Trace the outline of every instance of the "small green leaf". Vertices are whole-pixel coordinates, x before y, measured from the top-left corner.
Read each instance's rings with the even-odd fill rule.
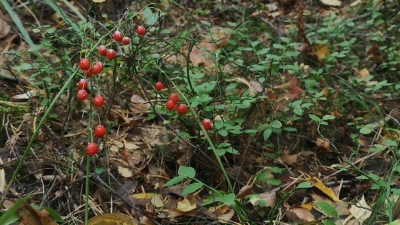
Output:
[[[218,132],[221,136],[226,137],[228,135],[228,131],[224,130],[218,130]]]
[[[144,8],[143,15],[145,19],[149,19],[149,18],[153,17],[153,14],[151,9],[150,8],[146,8],[145,10]]]
[[[317,201],[316,204],[324,213],[331,217],[338,218],[338,216],[339,216],[337,211],[333,206],[328,203],[324,201]]]
[[[182,192],[182,195],[187,195],[196,191],[202,187],[204,185],[201,183],[196,182],[198,183],[193,183],[184,188]]]
[[[298,188],[310,188],[311,187],[311,183],[309,182],[304,182],[300,183],[297,187]]]
[[[325,225],[335,225],[335,223],[331,220],[324,220],[321,222]]]
[[[230,205],[234,203],[235,198],[235,194],[231,193],[230,193],[228,194],[227,194],[221,197],[221,202],[222,202],[227,205]]]
[[[370,134],[372,131],[372,129],[368,127],[364,127],[360,129],[360,133],[363,134]]]
[[[190,178],[194,178],[196,173],[195,169],[191,167],[180,166],[178,170],[178,175],[181,176],[187,177]]]
[[[324,120],[333,120],[336,118],[334,116],[330,115],[324,115],[322,119],[322,120],[326,121]]]
[[[277,129],[282,127],[282,123],[278,120],[275,120],[271,122],[271,127],[276,128],[277,128]]]
[[[165,187],[177,184],[178,183],[184,179],[186,178],[183,176],[178,176],[173,178],[163,185]]]
[[[264,131],[263,133],[264,141],[268,140],[268,139],[272,133],[272,130],[269,128],[265,130]]]
[[[310,119],[311,119],[317,122],[322,122],[322,121],[318,116],[311,114],[309,114]]]
[[[273,185],[280,185],[281,183],[282,182],[278,179],[272,178],[268,178],[267,181],[268,184]]]

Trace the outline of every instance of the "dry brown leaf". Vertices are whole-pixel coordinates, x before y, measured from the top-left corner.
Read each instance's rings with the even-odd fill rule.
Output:
[[[40,210],[42,211],[35,210],[32,206],[27,203],[24,203],[17,211],[18,217],[19,217],[22,224],[27,225],[59,225],[51,218],[46,210]]]
[[[316,141],[316,145],[320,147],[323,147],[328,149],[330,145],[330,144],[327,140],[317,137]]]
[[[129,216],[119,213],[106,213],[104,214],[98,215],[89,219],[88,224],[89,225],[135,225],[135,224]]]
[[[182,200],[177,202],[177,207],[176,209],[180,211],[185,212],[191,211],[197,208],[196,204],[195,197],[194,195],[189,195],[191,196],[187,196]]]
[[[242,187],[236,197],[236,198],[240,199],[247,196],[248,195],[253,193],[252,186],[248,185],[246,185]]]
[[[6,36],[10,31],[10,27],[11,28],[8,23],[5,19],[5,18],[2,12],[0,10],[0,38],[2,38]]]
[[[118,166],[118,171],[122,176],[126,178],[134,176],[133,175],[133,173],[132,169],[120,166]]]
[[[299,154],[287,155],[283,155],[281,158],[281,159],[284,163],[288,165],[292,165],[297,162],[298,156],[302,153],[297,153]]]
[[[138,151],[133,152],[135,153],[128,155],[130,156],[128,162],[129,160],[129,164],[132,166],[134,166],[140,163],[142,158],[141,153]]]
[[[276,191],[272,190],[272,191],[262,193],[255,196],[253,197],[255,198],[250,199],[250,201],[254,206],[260,205],[260,201],[264,201],[262,202],[262,206],[269,207],[274,207],[276,203]]]
[[[106,1],[107,0],[92,0],[92,2],[97,3],[102,3]]]
[[[222,223],[229,223],[232,218],[234,215],[235,212],[232,208],[230,211],[222,215],[218,216],[218,221]]]
[[[293,209],[289,209],[286,213],[286,215],[290,220],[292,222],[307,222],[314,221],[315,219],[314,215],[308,210],[303,208],[291,208]]]

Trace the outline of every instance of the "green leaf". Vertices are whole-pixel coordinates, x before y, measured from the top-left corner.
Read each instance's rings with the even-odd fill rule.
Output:
[[[183,176],[177,176],[173,178],[163,185],[165,187],[169,186],[174,185],[180,182],[184,179],[186,178]]]
[[[280,44],[275,43],[274,45],[273,43],[273,48],[280,49],[285,49],[285,46],[284,46]]]
[[[225,204],[228,205],[230,205],[234,203],[235,198],[235,194],[234,193],[231,193],[227,194],[223,196],[222,196],[220,201]]]
[[[324,213],[331,217],[338,218],[338,216],[339,216],[337,211],[333,206],[328,203],[324,201],[317,201],[316,204]]]
[[[365,127],[361,128],[359,132],[362,134],[370,134],[372,131],[372,129],[368,127]]]
[[[202,188],[203,184],[201,183],[200,183],[196,182],[198,183],[193,183],[184,188],[182,192],[182,195],[187,195],[196,191],[201,188]]]
[[[268,184],[273,185],[280,185],[281,183],[282,182],[278,179],[272,178],[268,178],[267,181]]]
[[[190,178],[194,178],[196,173],[195,169],[191,167],[180,166],[178,170],[178,175],[181,176],[187,177]]]
[[[144,8],[143,15],[145,19],[149,19],[149,18],[153,17],[153,14],[151,9],[150,8],[146,8],[145,10]]]
[[[324,220],[321,222],[325,225],[335,225],[335,223],[331,220]]]
[[[263,133],[264,141],[268,140],[271,134],[272,134],[272,130],[269,128],[265,130],[264,131]]]
[[[333,120],[336,118],[334,116],[330,115],[327,115],[323,116],[322,120],[325,120],[323,121],[328,120]]]
[[[311,119],[317,122],[322,122],[322,121],[318,116],[311,114],[309,114],[310,119]]]
[[[311,183],[309,182],[304,182],[300,183],[297,187],[298,188],[310,188],[311,187]]]
[[[271,127],[276,128],[277,128],[277,129],[282,127],[282,123],[278,120],[275,120],[271,122]]]
[[[293,108],[295,109],[293,110],[295,114],[300,116],[303,115],[303,109],[299,107],[295,107],[297,108]]]
[[[221,136],[226,137],[228,135],[228,131],[226,130],[218,130],[218,132]]]

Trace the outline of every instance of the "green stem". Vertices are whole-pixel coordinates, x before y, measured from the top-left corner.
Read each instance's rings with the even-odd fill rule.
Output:
[[[23,154],[19,160],[19,162],[15,170],[1,198],[0,204],[0,208],[3,208],[3,204],[14,181],[15,181],[20,169],[21,169],[23,163],[29,152],[29,151],[33,144],[40,130],[50,113],[52,108],[53,108],[57,101],[69,85],[69,84],[73,79],[75,75],[79,70],[80,69],[76,69],[74,72],[68,79],[53,100],[42,118],[39,123],[30,140]]]

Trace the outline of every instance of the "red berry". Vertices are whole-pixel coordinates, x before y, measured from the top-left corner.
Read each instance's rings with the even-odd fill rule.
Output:
[[[88,70],[90,67],[90,63],[89,59],[84,58],[82,59],[81,59],[79,63],[79,67],[83,70]]]
[[[130,43],[130,38],[128,37],[123,37],[122,42],[122,44],[127,45]]]
[[[163,89],[163,83],[159,82],[158,81],[155,85],[155,88],[159,91]]]
[[[179,115],[183,115],[187,113],[188,109],[186,105],[185,104],[182,104],[178,105],[178,106],[176,110]]]
[[[137,34],[139,35],[143,35],[147,32],[146,31],[145,27],[141,26],[138,26],[136,30]]]
[[[170,111],[173,110],[176,104],[175,103],[173,100],[168,100],[166,103],[166,109]]]
[[[88,156],[92,156],[98,153],[98,147],[96,143],[89,143],[86,148],[86,152]]]
[[[86,77],[90,77],[92,74],[90,69],[86,70],[84,70],[84,74]]]
[[[114,40],[119,42],[122,41],[123,37],[122,33],[119,31],[115,31],[113,35],[113,38]]]
[[[96,107],[100,107],[104,105],[104,100],[102,96],[98,95],[99,96],[95,96],[93,99],[93,103]]]
[[[114,59],[116,55],[115,51],[112,49],[108,49],[106,53],[106,57],[110,60]]]
[[[83,100],[85,100],[88,96],[88,92],[87,94],[86,90],[82,89],[80,90],[78,90],[77,95],[76,95],[78,99],[82,101]]]
[[[179,100],[179,98],[177,94],[173,93],[171,95],[170,93],[168,100],[171,100],[175,103],[173,104],[177,104]]]
[[[104,56],[105,55],[106,55],[107,50],[106,46],[102,45],[101,44],[98,48],[98,52],[99,54]]]
[[[210,130],[213,126],[213,125],[209,119],[203,119],[201,123],[202,123],[203,126],[206,131]]]
[[[83,79],[81,79],[77,84],[79,89],[87,89],[88,88],[88,84],[87,80]]]
[[[104,126],[102,125],[97,125],[94,130],[94,132],[95,136],[100,137],[100,138],[104,136],[106,134],[106,130]]]
[[[104,64],[103,63],[99,61],[99,62],[96,63],[97,66],[98,64],[101,68],[102,70],[104,68]]]
[[[97,74],[98,74],[102,71],[103,67],[102,63],[98,63],[94,65],[93,65],[91,69],[91,73],[96,75]]]

